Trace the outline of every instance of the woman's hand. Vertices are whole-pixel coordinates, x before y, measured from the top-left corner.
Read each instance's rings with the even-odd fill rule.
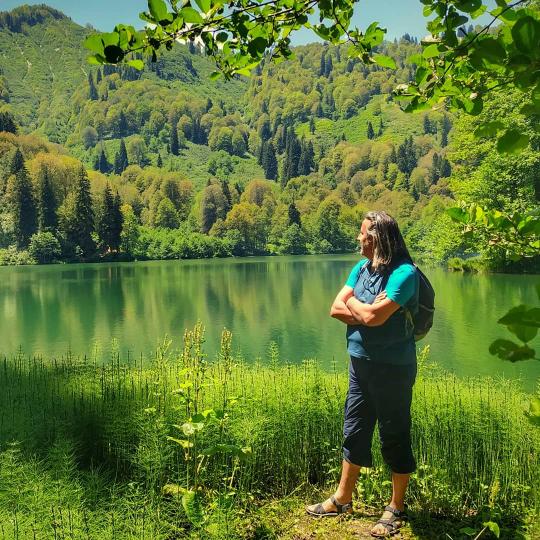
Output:
[[[377,295],[373,302],[373,304],[375,304],[379,303],[387,298],[386,291],[382,291],[379,295]]]

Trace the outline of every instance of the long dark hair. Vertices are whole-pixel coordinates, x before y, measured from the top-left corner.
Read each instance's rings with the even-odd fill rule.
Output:
[[[379,272],[387,272],[395,264],[402,261],[412,262],[412,260],[398,225],[395,219],[383,211],[372,211],[365,214],[365,219],[371,222],[366,231],[373,241],[373,258],[371,264],[373,268]]]

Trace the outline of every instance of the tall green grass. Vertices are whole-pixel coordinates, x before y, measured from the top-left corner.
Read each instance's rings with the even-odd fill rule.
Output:
[[[168,342],[158,349],[151,365],[131,359],[123,362],[117,353],[104,365],[95,359],[66,357],[54,360],[18,356],[1,360],[0,374],[0,538],[167,538],[188,536],[206,538],[248,538],[247,528],[238,525],[259,503],[272,498],[280,498],[311,485],[325,486],[336,481],[340,469],[343,404],[347,386],[346,366],[336,364],[329,373],[310,360],[298,365],[281,364],[276,346],[270,348],[267,360],[249,366],[231,354],[231,335],[225,331],[219,353],[211,360],[204,354],[201,325],[185,334],[183,348],[175,352]],[[539,506],[540,431],[529,424],[523,413],[528,399],[513,383],[500,379],[460,379],[422,361],[413,404],[413,442],[419,466],[412,479],[409,497],[411,507],[446,516],[470,515],[488,507],[513,520]],[[375,442],[375,468],[361,473],[357,499],[368,506],[381,505],[389,495],[388,477]],[[205,413],[204,427],[190,436],[182,432],[182,424]],[[186,489],[196,493],[198,503],[181,500]],[[187,441],[194,446],[185,449],[169,438]],[[226,452],[231,448],[243,448],[242,452]]]

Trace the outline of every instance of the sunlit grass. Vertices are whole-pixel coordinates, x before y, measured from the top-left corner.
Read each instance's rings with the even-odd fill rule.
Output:
[[[325,371],[310,360],[299,366],[281,363],[276,346],[272,346],[263,364],[247,365],[230,354],[230,336],[226,334],[215,360],[208,359],[202,350],[202,328],[187,333],[183,350],[175,352],[166,344],[158,350],[151,368],[135,360],[126,365],[115,351],[107,366],[88,359],[45,360],[25,357],[4,358],[0,368],[0,442],[0,538],[166,538],[199,533],[175,490],[193,488],[193,471],[197,468],[197,490],[204,504],[204,529],[209,538],[246,538],[239,524],[265,500],[281,498],[311,485],[326,486],[336,481],[339,470],[343,404],[348,378],[341,368]],[[496,379],[460,379],[422,361],[415,390],[413,441],[419,467],[412,479],[409,500],[413,508],[447,516],[472,515],[487,507],[504,514],[508,520],[538,506],[540,431],[529,425],[523,413],[527,399],[512,382]],[[389,494],[388,477],[375,442],[375,469],[362,473],[357,500],[374,508],[384,503]],[[192,415],[212,409],[217,417],[192,437],[179,434],[179,427]],[[200,461],[200,451],[221,443],[250,449],[245,460],[219,452]],[[193,441],[190,459],[168,436]]]

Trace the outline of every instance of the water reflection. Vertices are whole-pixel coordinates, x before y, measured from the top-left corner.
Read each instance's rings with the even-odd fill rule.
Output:
[[[329,367],[334,357],[343,368],[347,364],[343,325],[327,317],[330,303],[345,281],[355,260],[353,256],[317,256],[194,261],[175,261],[126,264],[0,268],[0,353],[11,354],[20,347],[28,354],[60,355],[69,349],[76,354],[89,354],[98,342],[106,352],[112,339],[117,338],[124,352],[150,357],[157,344],[167,333],[180,347],[182,331],[200,319],[207,327],[207,350],[212,357],[218,347],[221,330],[226,327],[233,331],[236,348],[241,350],[247,361],[266,356],[269,343],[275,340],[281,351],[282,358],[294,363],[313,356]],[[540,376],[540,362],[511,365],[490,357],[487,351],[490,342],[507,332],[495,322],[511,305],[534,300],[536,277],[499,275],[475,276],[448,273],[440,269],[427,269],[437,292],[436,324],[426,343],[431,346],[431,358],[462,375],[497,374],[523,378],[525,387],[533,389],[535,377]]]

